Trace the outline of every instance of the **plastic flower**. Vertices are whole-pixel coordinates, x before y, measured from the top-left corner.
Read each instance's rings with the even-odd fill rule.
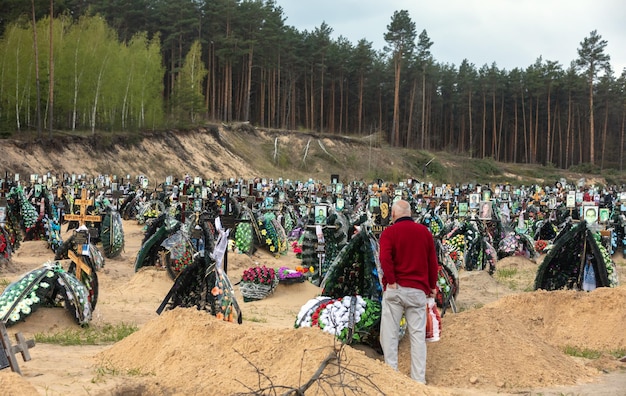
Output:
[[[270,285],[274,282],[275,276],[275,271],[273,268],[269,268],[264,265],[260,267],[252,267],[245,270],[242,276],[242,281],[247,282]]]

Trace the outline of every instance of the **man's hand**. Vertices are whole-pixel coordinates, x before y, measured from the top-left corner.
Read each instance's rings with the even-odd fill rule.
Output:
[[[397,283],[392,283],[394,284],[387,284],[387,288],[390,289],[397,289],[398,287]]]
[[[430,293],[429,297],[434,298],[436,298],[437,293],[437,289],[435,288],[436,289],[431,289],[431,295]]]

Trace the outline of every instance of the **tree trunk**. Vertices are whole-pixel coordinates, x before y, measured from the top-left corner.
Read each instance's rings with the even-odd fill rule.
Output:
[[[32,11],[33,25],[33,38],[35,63],[36,81],[36,105],[37,127],[37,134],[41,139],[42,131],[42,125],[41,102],[41,93],[40,80],[39,61],[38,46],[37,33],[34,0],[31,0]]]
[[[428,149],[426,142],[426,122],[425,124],[426,118],[426,107],[425,109],[426,101],[425,75],[425,66],[422,69],[422,92],[421,115],[421,140],[420,144],[422,149]]]
[[[53,26],[54,14],[53,12],[54,0],[50,0],[50,23],[49,62],[49,74],[50,72],[49,81],[49,138],[51,138],[52,134],[54,118],[54,112],[53,114],[54,106],[54,63]]]
[[[569,165],[570,155],[570,140],[572,145],[573,150],[573,138],[571,129],[572,127],[572,100],[571,89],[568,93],[568,109],[567,114],[566,137],[566,148],[565,152],[566,152],[564,168],[567,169]]]
[[[521,93],[522,115],[523,126],[524,146],[524,162],[528,164],[529,156],[529,152],[527,134],[526,112],[525,109],[525,101],[523,89],[521,89]]]
[[[484,90],[482,93],[483,104],[482,113],[482,139],[481,146],[482,154],[482,158],[485,158],[486,154],[486,96]]]
[[[609,104],[607,101],[605,104],[605,113],[603,130],[602,135],[602,139],[600,165],[600,170],[603,170],[604,160],[604,159],[606,155],[606,144],[607,134],[609,115]]]
[[[492,133],[491,156],[496,160],[498,159],[497,154],[498,139],[497,136],[497,122],[496,99],[496,93],[494,88],[492,91]]]
[[[626,105],[624,105],[624,108],[622,112],[622,126],[620,130],[619,149],[619,168],[620,172],[624,170],[624,129],[626,129],[624,125],[626,124]]]
[[[589,134],[589,146],[590,164],[594,166],[595,160],[595,154],[594,150],[595,142],[594,108],[593,103],[593,77],[591,77],[589,83],[589,129],[590,127]],[[591,67],[590,77],[594,75],[593,71],[593,67]]]
[[[244,100],[244,108],[243,121],[250,121],[250,105],[251,89],[252,75],[253,57],[254,49],[252,45],[251,45],[249,50],[248,59],[247,82],[246,86],[246,90]]]
[[[406,147],[411,149],[411,138],[413,123],[413,116],[415,103],[415,99],[417,87],[417,82],[418,81],[414,80],[410,93],[409,106],[408,105],[409,112],[408,117],[406,137]],[[418,145],[419,148],[423,148],[423,145],[421,139]],[[423,116],[423,108],[422,110],[422,118]]]
[[[551,153],[551,84],[548,84],[547,105],[547,125],[546,148],[546,164],[550,164],[552,162]]]
[[[266,103],[265,105],[266,97],[266,77],[267,71],[265,67],[261,67],[260,86],[259,99],[260,115],[259,114],[260,121],[260,125],[265,128],[265,111]]]
[[[399,146],[399,92],[400,88],[401,66],[401,60],[397,59],[395,63],[395,74],[394,97],[394,105],[393,116],[392,129],[393,137],[391,142],[392,146]]]
[[[501,100],[501,107],[499,124],[498,131],[498,142],[496,145],[496,161],[500,161],[502,156],[501,154],[502,146],[503,124],[504,118],[504,114],[505,100],[504,95],[503,93]],[[505,158],[506,161],[506,152],[504,156]]]
[[[514,129],[513,150],[512,155],[513,163],[517,163],[518,135],[519,131],[518,120],[518,114],[517,95],[515,98],[514,119]]]
[[[362,126],[363,118],[363,107],[364,85],[364,77],[363,73],[359,76],[359,80],[358,97],[359,97],[358,104],[358,118],[357,122],[358,128],[358,134],[362,134],[363,132],[363,124]]]
[[[539,98],[538,98],[535,103],[535,123],[534,132],[533,153],[533,163],[537,163],[538,157],[538,153],[537,155],[538,150],[539,120]]]
[[[472,92],[470,89],[468,93],[468,97],[469,123],[469,148],[470,158],[473,158],[473,144],[474,144],[473,140],[473,136],[472,103]]]
[[[321,73],[320,86],[320,111],[319,109],[320,117],[320,123],[319,132],[323,132],[325,128],[324,119],[324,88],[325,90],[324,83],[325,68],[324,63],[324,57],[322,57],[321,68],[320,75]]]

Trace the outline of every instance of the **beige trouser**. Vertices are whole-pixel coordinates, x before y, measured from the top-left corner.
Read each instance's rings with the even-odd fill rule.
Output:
[[[407,332],[410,338],[411,352],[411,378],[422,383],[426,383],[425,378],[427,350],[425,338],[426,316],[426,294],[420,289],[398,286],[397,290],[388,288],[383,294],[381,320],[380,340],[384,355],[385,362],[397,371],[398,367],[398,351],[400,323],[404,312],[407,323]]]

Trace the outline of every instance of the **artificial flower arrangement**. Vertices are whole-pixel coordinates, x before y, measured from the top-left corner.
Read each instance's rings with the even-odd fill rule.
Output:
[[[24,230],[27,230],[35,226],[39,215],[33,205],[29,201],[20,186],[16,191],[20,205],[20,209]]]
[[[498,246],[498,257],[502,258],[514,255],[520,250],[521,240],[520,234],[513,232],[509,232],[500,242]]]
[[[274,269],[264,265],[262,266],[250,267],[243,272],[240,288],[240,290],[244,298],[244,302],[246,302],[263,299],[273,291],[279,282],[279,278]]]
[[[291,244],[292,250],[296,257],[297,258],[301,259],[302,255],[302,245],[300,241],[293,241]]]
[[[232,289],[233,288],[229,286],[230,282],[225,280],[225,278],[221,276],[216,276],[215,285],[211,290],[212,310],[212,314],[218,319],[230,322],[235,322],[238,318],[238,310]]]
[[[305,267],[301,266],[296,266],[295,270],[305,275],[306,275],[310,273],[310,268]]]
[[[277,274],[278,274],[279,282],[284,284],[299,283],[304,282],[305,278],[303,272],[283,266],[278,269]]]
[[[243,271],[242,282],[248,282],[258,284],[270,285],[274,282],[275,276],[275,271],[273,268],[267,267],[265,265],[261,266],[251,267]]]
[[[124,247],[124,235],[122,219],[118,211],[114,210],[112,207],[108,207],[101,223],[100,237],[105,255],[108,258],[113,258],[118,256],[122,251]]]
[[[42,220],[46,234],[48,245],[51,250],[55,252],[60,248],[63,243],[60,233],[61,233],[61,227],[59,223],[56,219],[52,219],[45,215]]]
[[[3,226],[0,226],[0,259],[3,259],[7,261],[10,260],[12,251],[11,246],[9,233],[5,230]]]
[[[170,260],[172,270],[177,274],[193,262],[193,250],[190,244],[186,243],[178,246],[170,250]]]
[[[74,312],[74,318],[79,325],[86,325],[92,318],[92,307],[89,301],[88,290],[74,275],[65,271],[59,261],[46,263],[41,267],[27,273],[18,280],[7,286],[0,296],[0,320],[9,325],[22,321],[40,306],[64,306],[70,313]]]
[[[277,256],[286,253],[287,245],[287,238],[283,228],[277,220],[275,214],[271,212],[267,212],[260,217],[257,221],[262,238],[264,238],[261,242],[267,246],[270,252]]]
[[[239,253],[245,254],[249,254],[252,249],[253,238],[252,229],[252,225],[248,222],[242,222],[237,224],[236,228],[235,237],[235,245]]]
[[[373,343],[377,340],[381,313],[381,306],[379,302],[358,295],[356,296],[346,296],[334,299],[329,297],[320,296],[310,300],[302,306],[296,318],[295,327],[317,327],[335,336],[344,343]],[[348,327],[351,322],[355,324],[353,328]]]
[[[464,234],[457,232],[456,233],[457,229],[455,229],[446,236],[443,241],[443,245],[444,251],[448,254],[450,258],[454,263],[457,269],[459,269],[462,267],[464,259],[464,254],[465,246],[466,242]]]
[[[547,241],[543,240],[540,239],[535,242],[535,249],[537,252],[538,253],[543,253],[545,249],[546,249],[548,244]]]

